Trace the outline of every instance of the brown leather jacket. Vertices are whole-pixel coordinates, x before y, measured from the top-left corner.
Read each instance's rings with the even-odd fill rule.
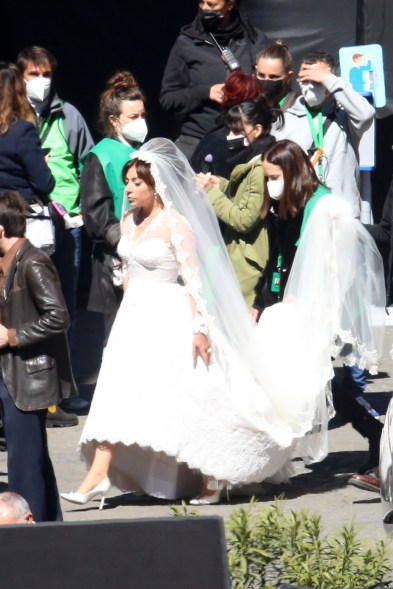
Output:
[[[7,388],[17,407],[24,411],[32,411],[46,408],[51,405],[57,405],[63,398],[67,398],[76,394],[76,387],[72,373],[66,333],[69,326],[69,318],[56,270],[51,260],[44,252],[25,240],[20,246],[10,264],[0,294],[0,304],[1,322],[8,328],[12,330],[11,345],[0,350],[0,356],[2,375]]]

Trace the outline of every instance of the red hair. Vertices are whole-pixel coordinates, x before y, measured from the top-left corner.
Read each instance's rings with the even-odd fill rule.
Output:
[[[234,71],[229,75],[224,84],[223,96],[223,106],[227,109],[242,102],[254,100],[261,95],[261,89],[257,79],[253,75],[245,73],[239,69]]]

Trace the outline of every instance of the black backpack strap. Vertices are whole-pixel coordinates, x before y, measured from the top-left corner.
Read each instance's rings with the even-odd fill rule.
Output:
[[[40,136],[41,145],[43,146],[45,142],[45,141],[49,134],[51,130],[51,115],[49,115],[47,125],[43,134],[41,135]]]

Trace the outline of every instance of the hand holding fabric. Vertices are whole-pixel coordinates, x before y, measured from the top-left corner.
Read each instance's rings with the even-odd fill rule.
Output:
[[[219,187],[220,181],[220,180],[217,176],[213,176],[209,174],[199,173],[196,177],[196,181],[197,187],[205,191],[206,192],[212,188],[213,187]]]

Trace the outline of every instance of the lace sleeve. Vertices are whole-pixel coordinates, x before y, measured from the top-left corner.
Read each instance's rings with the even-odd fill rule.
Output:
[[[212,318],[207,311],[207,306],[203,291],[203,286],[201,280],[199,258],[196,245],[195,235],[190,225],[186,219],[173,211],[168,216],[168,224],[171,236],[171,241],[179,267],[179,273],[183,281],[189,297],[193,319],[193,332],[208,334],[209,328],[212,322]]]

